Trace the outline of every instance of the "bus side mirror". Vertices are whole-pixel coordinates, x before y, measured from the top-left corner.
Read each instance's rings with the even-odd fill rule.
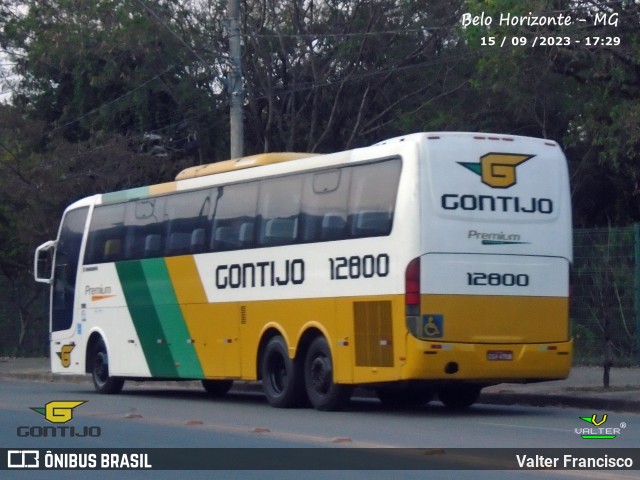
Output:
[[[53,280],[53,254],[55,250],[56,242],[54,241],[48,241],[37,247],[34,260],[34,278],[36,282],[42,283],[51,284]]]

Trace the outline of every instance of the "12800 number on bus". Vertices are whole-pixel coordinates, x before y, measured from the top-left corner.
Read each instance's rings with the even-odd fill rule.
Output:
[[[361,278],[386,277],[389,273],[389,267],[390,261],[388,255],[383,253],[378,255],[371,255],[330,258],[330,280],[356,279]]]
[[[494,286],[517,287],[525,287],[529,285],[529,275],[525,274],[515,274],[507,273],[503,274],[497,273],[469,272],[468,271],[467,276],[468,285],[473,286]]]

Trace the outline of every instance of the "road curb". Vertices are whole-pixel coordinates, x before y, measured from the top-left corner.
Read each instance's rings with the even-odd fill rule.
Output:
[[[609,411],[636,413],[640,413],[640,405],[637,401],[622,399],[587,397],[560,394],[510,393],[502,393],[498,394],[490,393],[485,393],[480,396],[478,403],[500,405],[525,405],[542,407],[551,406],[557,406],[577,408],[586,410]]]

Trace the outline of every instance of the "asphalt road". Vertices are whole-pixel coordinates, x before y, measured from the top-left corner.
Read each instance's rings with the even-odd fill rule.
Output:
[[[575,430],[591,426],[579,418],[596,414],[596,421],[602,421],[603,413],[569,408],[483,405],[477,405],[464,412],[451,412],[437,402],[424,407],[406,410],[388,410],[372,399],[355,399],[346,411],[327,413],[308,409],[282,410],[269,407],[263,395],[248,392],[236,393],[224,400],[213,400],[203,392],[195,390],[158,388],[152,384],[126,388],[122,395],[108,396],[94,394],[86,385],[2,381],[0,388],[0,448],[13,449],[200,448],[246,449],[237,461],[237,470],[190,471],[183,474],[174,471],[134,472],[5,471],[0,474],[2,478],[120,478],[148,478],[159,479],[176,477],[217,479],[236,478],[301,478],[300,472],[289,470],[254,470],[247,463],[253,454],[256,460],[270,447],[286,466],[286,458],[298,466],[306,449],[314,449],[327,464],[303,473],[303,478],[404,478],[520,478],[528,476],[535,478],[566,477],[615,479],[638,478],[638,471],[530,470],[517,472],[500,470],[504,465],[479,449],[531,449],[552,448],[558,455],[578,449],[612,455],[616,448],[637,448],[640,443],[640,415],[628,413],[609,413],[605,426],[619,429],[615,438],[607,440],[584,440]],[[449,458],[461,448],[474,450],[461,452],[465,461],[460,468],[472,468],[458,472],[409,470],[394,474],[371,463],[373,470],[342,471],[338,455],[331,452],[357,452],[360,447],[386,460],[390,448],[411,448]],[[73,418],[65,425],[90,434],[82,437],[57,434],[55,438],[43,427],[52,425],[30,407],[45,407],[49,401],[87,401],[73,410]],[[396,465],[397,458],[389,457],[390,466]],[[351,457],[354,462],[363,462],[362,458]]]

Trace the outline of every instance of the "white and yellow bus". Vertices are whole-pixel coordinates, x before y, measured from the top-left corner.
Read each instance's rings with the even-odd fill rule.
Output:
[[[51,284],[50,333],[51,365],[53,373],[90,373],[98,393],[118,393],[126,379],[198,379],[211,394],[224,395],[235,380],[261,381],[268,401],[275,407],[291,407],[308,401],[319,410],[337,409],[348,399],[353,386],[371,387],[383,402],[427,402],[435,393],[445,405],[461,409],[475,402],[482,387],[503,382],[528,382],[566,378],[572,357],[568,309],[569,272],[572,256],[570,199],[566,161],[560,147],[553,141],[507,135],[444,132],[411,134],[360,149],[324,155],[266,154],[186,169],[173,182],[89,197],[75,202],[65,210],[57,238],[38,247],[35,257],[35,281]]]

